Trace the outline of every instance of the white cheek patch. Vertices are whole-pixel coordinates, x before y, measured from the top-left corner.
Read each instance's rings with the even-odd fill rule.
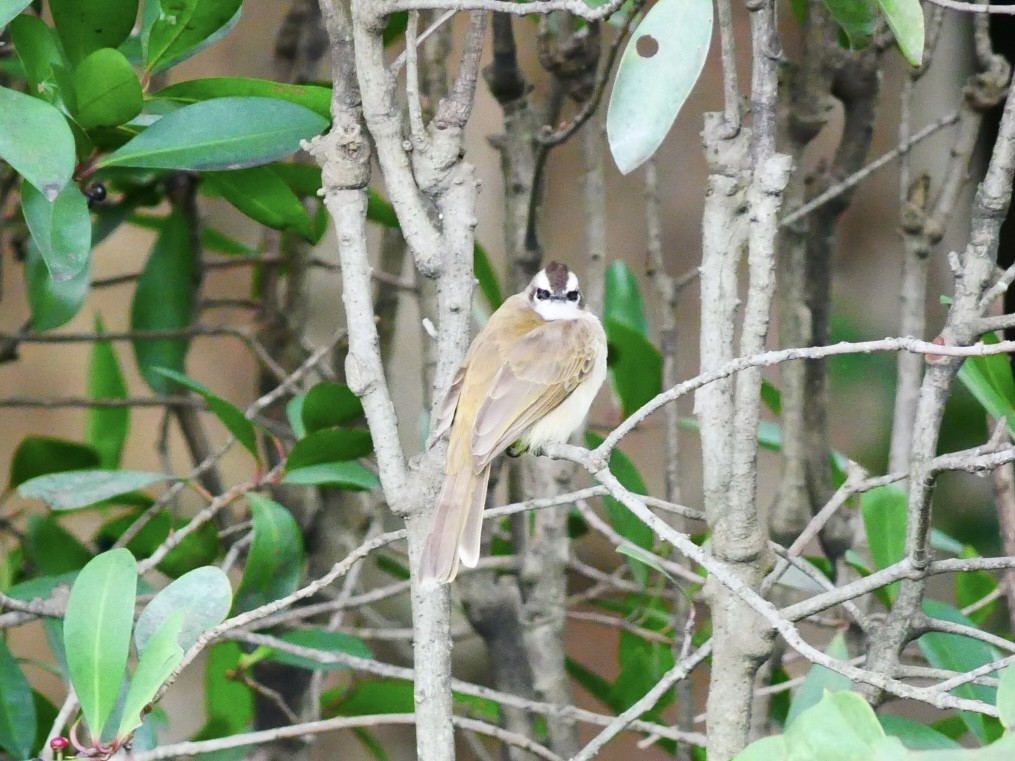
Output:
[[[549,321],[563,319],[578,319],[581,315],[577,302],[563,301],[547,299],[542,301],[538,300],[534,302],[534,309],[543,319]]]

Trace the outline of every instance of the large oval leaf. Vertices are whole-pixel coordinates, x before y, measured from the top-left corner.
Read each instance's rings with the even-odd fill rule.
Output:
[[[824,4],[836,22],[842,29],[851,47],[855,49],[864,48],[870,43],[877,25],[878,15],[875,0],[827,0]]]
[[[92,737],[98,739],[116,703],[127,664],[136,593],[136,562],[128,550],[121,548],[98,555],[83,568],[75,580],[67,603],[63,629],[70,680],[77,694]]]
[[[49,0],[49,6],[53,15],[56,28],[65,49],[72,62],[76,63],[100,48],[116,48],[127,39],[134,25],[138,9],[138,0],[102,0],[98,2],[82,2],[78,0]]]
[[[706,59],[712,34],[713,9],[711,0],[660,0],[648,12],[629,40],[619,65],[607,113],[607,131],[610,148],[619,170],[626,175],[653,155],[665,137],[698,79]]]
[[[290,644],[315,650],[342,653],[361,658],[373,658],[374,654],[362,640],[349,634],[318,629],[306,629],[287,632],[279,638]],[[312,658],[295,655],[282,650],[273,650],[269,657],[273,660],[300,668],[315,670],[343,670],[349,668],[343,663],[322,663]]]
[[[118,166],[195,170],[234,169],[262,164],[287,156],[299,149],[300,141],[320,134],[328,125],[328,120],[304,107],[278,99],[257,97],[226,97],[194,103],[164,116],[116,151],[99,162],[99,167]]]
[[[192,103],[217,98],[247,96],[265,97],[288,101],[308,108],[325,118],[330,118],[331,96],[330,88],[307,84],[294,85],[267,80],[248,78],[218,77],[180,82],[169,86],[154,94],[153,98],[166,99],[184,103]]]
[[[24,68],[29,87],[26,91],[52,104],[61,110],[73,113],[75,109],[71,67],[64,53],[55,31],[41,19],[30,15],[20,15],[10,25],[10,35]]]
[[[7,88],[0,87],[0,158],[6,161],[30,183],[51,200],[55,199],[71,178],[75,165],[75,149],[73,135],[65,117],[57,108],[41,100]]]
[[[296,443],[289,456],[286,468],[291,470],[321,463],[352,460],[368,455],[372,452],[372,441],[369,431],[362,429],[331,428],[312,432]]]
[[[36,730],[36,710],[31,688],[24,674],[2,639],[0,639],[0,746],[13,758],[26,758],[30,757]]]
[[[83,127],[116,126],[129,121],[141,112],[143,105],[143,91],[139,80],[131,64],[120,51],[110,48],[102,48],[91,53],[79,63],[75,70],[73,79],[76,98],[76,119]]]
[[[76,470],[71,472],[53,473],[37,477],[22,483],[17,492],[24,498],[39,498],[56,510],[73,509],[88,506],[109,498],[171,479],[168,475],[153,472],[120,470]]]
[[[254,536],[241,583],[236,593],[234,613],[241,613],[285,596],[296,590],[302,573],[304,561],[304,551],[301,531],[294,517],[285,507],[261,495],[253,493],[246,495],[253,515]]]
[[[61,283],[72,279],[88,266],[91,249],[92,231],[87,199],[76,184],[68,184],[52,201],[30,184],[22,188],[22,210],[32,236],[54,280]]]
[[[377,475],[356,460],[320,463],[288,470],[282,483],[312,486],[327,486],[343,490],[358,491],[366,491],[381,487]]]
[[[304,397],[300,411],[304,431],[310,433],[346,423],[362,415],[363,409],[359,398],[344,384],[329,382],[321,382],[312,387]]]
[[[197,266],[186,219],[180,211],[175,211],[166,219],[136,288],[131,313],[131,329],[137,331],[169,330],[185,328],[191,323],[194,305],[194,285]],[[141,338],[133,341],[135,356],[141,374],[152,389],[161,394],[171,394],[175,384],[155,368],[167,368],[182,373],[189,344],[187,338],[167,338],[147,339]]]
[[[152,599],[141,613],[135,626],[134,639],[137,652],[143,654],[156,634],[171,617],[178,613],[183,614],[178,636],[180,646],[188,650],[205,631],[222,622],[228,614],[232,604],[232,589],[228,578],[223,571],[212,565],[192,570],[169,584]]]

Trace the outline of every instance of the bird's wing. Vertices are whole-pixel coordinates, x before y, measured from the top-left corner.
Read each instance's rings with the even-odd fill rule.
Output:
[[[502,362],[490,387],[490,392],[477,411],[471,437],[471,446],[474,469],[481,469],[522,435],[528,428],[563,402],[594,368],[597,342],[593,324],[582,320],[556,320],[544,323],[511,346],[501,345]]]
[[[450,427],[454,419],[464,383],[468,362],[468,356],[456,372],[448,389],[436,410],[431,428],[431,432],[427,445],[429,449]]]

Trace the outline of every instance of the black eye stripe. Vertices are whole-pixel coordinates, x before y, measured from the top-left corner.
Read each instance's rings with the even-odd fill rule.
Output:
[[[536,290],[535,295],[537,299],[542,300],[548,299],[550,295],[549,291],[546,289],[540,288]]]
[[[567,299],[570,301],[575,302],[579,300],[580,296],[579,292],[576,290],[572,290],[567,293]]]

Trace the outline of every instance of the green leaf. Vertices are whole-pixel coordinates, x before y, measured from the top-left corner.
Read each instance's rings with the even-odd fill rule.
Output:
[[[29,515],[24,549],[25,558],[38,572],[47,576],[59,576],[80,570],[92,559],[93,555],[75,536],[62,527],[54,516],[48,515]]]
[[[373,679],[355,683],[351,688],[344,686],[330,690],[322,695],[322,710],[326,716],[354,716],[389,713],[412,713],[414,709],[414,686],[411,681],[396,679]]]
[[[300,394],[290,399],[286,406],[285,410],[287,419],[297,439],[303,438],[306,434],[306,430],[302,418],[302,409],[306,398],[306,394]]]
[[[16,18],[10,25],[10,35],[24,68],[28,86],[27,92],[37,96],[66,112],[73,112],[76,106],[74,97],[72,71],[55,31],[42,20],[34,16],[23,15]]]
[[[963,363],[958,375],[960,380],[994,420],[1007,419],[1010,430],[1015,430],[1015,382],[1007,355],[991,355],[980,357],[970,357]],[[987,344],[996,344],[999,340],[996,334],[990,333],[982,335],[982,341]]]
[[[234,734],[246,728],[252,722],[254,711],[254,702],[251,690],[234,676],[243,653],[238,642],[222,642],[209,647],[205,684],[205,703],[209,721],[198,737],[202,739],[207,739]]]
[[[30,685],[4,641],[0,637],[0,746],[13,758],[30,758],[36,732],[36,713],[34,699]]]
[[[816,664],[811,666],[803,682],[797,691],[791,703],[785,725],[789,726],[806,710],[820,701],[825,692],[836,692],[852,689],[852,683],[849,678],[822,666]],[[838,631],[824,652],[835,660],[846,661],[850,658],[843,633]]]
[[[304,396],[300,413],[300,417],[305,432],[310,433],[344,424],[363,415],[362,405],[358,397],[344,384],[328,382],[321,382],[312,387]]]
[[[213,392],[198,382],[181,373],[165,368],[153,368],[156,372],[188,388],[197,393],[207,401],[210,410],[214,413],[230,432],[256,459],[261,460],[257,447],[256,433],[252,423],[239,408]]]
[[[603,500],[609,522],[617,532],[633,544],[647,550],[651,550],[654,543],[654,532],[624,505],[612,497],[604,495]],[[648,489],[636,466],[620,449],[614,449],[610,455],[609,469],[625,488],[636,494],[648,494]],[[602,436],[590,431],[585,434],[586,447],[597,448],[604,440]],[[639,563],[631,563],[636,578],[644,583],[647,578],[644,567]]]
[[[32,0],[0,0],[0,31],[25,9],[31,4]]]
[[[179,610],[169,616],[150,638],[144,651],[139,649],[140,657],[124,701],[122,717],[116,735],[118,740],[124,740],[141,725],[144,710],[154,697],[157,691],[183,659],[184,651],[179,642],[180,632],[185,616],[185,611]]]
[[[368,455],[373,451],[370,433],[364,429],[331,428],[312,432],[296,443],[289,455],[287,462],[287,471],[319,464],[340,461],[353,460]]]
[[[31,328],[43,332],[65,325],[77,315],[88,296],[88,290],[91,283],[91,274],[89,266],[84,268],[69,280],[58,281],[53,278],[34,239],[28,242],[28,250],[24,268],[25,287],[28,292],[28,303],[31,308]]]
[[[376,474],[355,460],[322,463],[288,470],[281,483],[310,486],[328,486],[339,489],[354,491],[367,491],[380,488],[380,482]]]
[[[230,24],[241,8],[242,0],[158,0],[160,15],[151,27],[147,37],[146,56],[146,67],[153,74],[180,60],[189,52],[194,50],[220,30]]]
[[[93,448],[87,445],[52,437],[40,436],[29,436],[22,440],[12,457],[10,473],[9,488],[13,489],[30,480],[42,475],[96,467],[99,463],[99,456]]]
[[[206,186],[223,197],[239,210],[256,221],[274,229],[294,231],[307,239],[312,238],[312,225],[309,213],[295,193],[269,165],[226,172],[207,172],[202,175]]]
[[[125,546],[137,558],[148,558],[168,537],[172,527],[172,516],[168,510],[160,510],[151,518]],[[94,535],[93,540],[101,550],[110,549],[120,538],[147,510],[139,508],[104,523]]]
[[[931,667],[965,673],[998,659],[1000,655],[992,646],[981,641],[955,634],[932,632],[921,637],[916,641]],[[955,608],[936,600],[924,599],[923,611],[931,618],[945,620],[975,628],[971,620]],[[967,711],[960,711],[960,716],[970,731],[982,742],[989,742],[998,734],[996,721],[989,724],[985,716]],[[957,687],[951,691],[955,696],[979,700],[992,704],[996,703],[996,689],[987,686],[969,683]]]
[[[474,255],[473,259],[474,273],[478,281],[480,290],[491,309],[496,310],[504,301],[503,294],[494,269],[484,248],[477,241],[474,246]]]
[[[196,170],[235,169],[267,163],[290,155],[299,149],[301,140],[308,139],[321,133],[328,127],[328,120],[301,106],[277,99],[257,97],[225,97],[191,104],[164,116],[120,148],[99,161],[98,168],[117,166]]]
[[[128,492],[143,488],[173,478],[164,474],[141,471],[117,470],[78,470],[40,476],[23,483],[18,489],[19,494],[26,498],[37,498],[43,500],[53,509],[64,510],[79,508]]]
[[[219,556],[221,545],[215,523],[210,522],[204,524],[196,531],[190,534],[178,545],[170,551],[158,565],[158,570],[172,578],[177,578],[190,571],[213,562]],[[186,519],[181,519],[174,526],[178,529],[187,523]]]
[[[964,609],[995,593],[998,587],[996,579],[989,572],[980,570],[956,574],[955,581],[956,604],[960,609]],[[991,615],[997,606],[997,600],[979,607],[968,615],[977,626],[982,626]],[[963,559],[981,557],[972,546],[965,546],[960,554]]]
[[[878,5],[884,14],[902,53],[909,63],[914,66],[920,66],[922,62],[925,39],[925,22],[922,8],[919,0],[878,0]]]
[[[154,246],[144,271],[138,281],[131,310],[131,329],[135,331],[149,331],[183,329],[191,323],[194,307],[194,291],[197,268],[187,220],[180,210],[174,210],[166,220],[164,227]],[[188,338],[159,338],[155,339],[134,339],[133,344],[136,360],[142,376],[153,390],[161,394],[171,394],[175,384],[154,369],[158,367],[183,372],[185,359],[189,346]]]
[[[77,694],[92,737],[98,738],[115,705],[127,664],[137,585],[136,562],[128,550],[121,548],[98,555],[83,568],[74,583],[67,603],[63,629],[71,682]]]
[[[874,750],[886,737],[871,707],[855,692],[841,691],[833,693],[826,691],[820,702],[803,712],[788,728],[784,736],[788,749],[787,758],[813,758],[818,757],[827,761],[845,761],[849,759],[862,759],[874,757]]]
[[[609,267],[606,274],[604,319],[614,321],[630,328],[646,338],[649,336],[649,324],[637,276],[626,262],[618,260]]]
[[[272,98],[300,105],[330,120],[331,88],[305,84],[295,85],[260,79],[246,78],[220,77],[184,81],[166,87],[154,94],[154,98],[171,100],[183,103],[194,103],[216,98],[249,96]]]
[[[1002,672],[997,693],[997,706],[1001,723],[1009,731],[1015,730],[1015,668],[1009,666]]]
[[[96,407],[89,410],[86,425],[86,438],[100,455],[100,466],[109,469],[118,467],[130,425],[130,408],[106,408]],[[88,397],[94,400],[110,400],[127,399],[128,388],[115,350],[110,340],[100,339],[93,344],[88,371]],[[101,317],[95,316],[95,332],[101,336],[106,331]]]
[[[76,185],[69,184],[51,201],[30,184],[22,187],[22,209],[28,226],[53,279],[58,282],[67,282],[89,265],[92,231],[87,199]]]
[[[619,64],[607,113],[607,133],[610,149],[620,171],[626,175],[653,155],[667,134],[699,77],[708,53],[712,35],[713,11],[711,0],[660,0],[648,12],[632,34]]]
[[[186,573],[161,590],[148,604],[139,616],[134,633],[135,647],[138,653],[144,653],[159,630],[175,615],[182,614],[178,637],[181,648],[189,649],[204,632],[224,621],[232,606],[232,590],[228,577],[216,566],[205,566]]]
[[[141,113],[143,106],[143,94],[141,84],[131,64],[121,52],[112,48],[101,48],[89,54],[75,68],[73,80],[77,106],[76,117],[79,124],[84,128],[101,127],[111,127],[126,123]],[[101,5],[101,3],[87,3],[86,5]]]
[[[302,535],[298,524],[292,514],[281,505],[259,494],[253,493],[246,495],[253,515],[254,536],[243,577],[235,597],[234,614],[242,613],[290,594],[298,588],[304,564],[304,552]]]
[[[608,338],[610,371],[616,391],[621,401],[624,416],[629,416],[662,391],[662,356],[658,349],[646,338],[627,326],[612,320],[607,320],[604,327]]]
[[[317,629],[288,631],[279,638],[290,644],[321,651],[343,653],[363,658],[374,658],[373,653],[362,640],[348,634]],[[348,669],[345,665],[337,663],[323,664],[316,660],[291,654],[281,650],[273,650],[270,659],[278,662],[305,669],[330,671]]]
[[[609,362],[616,391],[621,400],[625,416],[630,415],[662,390],[662,357],[659,350],[650,342],[647,315],[636,276],[626,263],[617,261],[607,271],[604,324],[609,344]]]
[[[957,749],[961,747],[958,743],[924,723],[900,716],[883,714],[878,716],[879,721],[887,734],[898,738],[909,750]]]
[[[836,22],[841,28],[847,37],[851,47],[855,49],[866,47],[871,41],[877,22],[877,9],[873,0],[824,0],[825,5]]]
[[[902,560],[905,554],[908,496],[898,486],[889,485],[866,492],[862,497],[862,512],[867,539],[873,559],[878,569],[884,569]],[[898,593],[900,582],[895,582],[884,589],[889,600],[893,602]]]
[[[789,758],[789,753],[785,737],[781,735],[764,737],[752,743],[735,756],[733,761],[782,761]]]
[[[34,752],[37,756],[46,744],[49,731],[57,720],[58,709],[48,698],[36,690],[32,690],[32,694],[36,719],[36,734],[32,746]]]
[[[74,138],[66,119],[55,106],[41,100],[4,87],[0,87],[0,158],[9,164],[48,199],[55,200],[70,180],[76,164]],[[40,150],[38,146],[45,146],[47,150]]]
[[[621,631],[619,650],[619,674],[611,689],[610,696],[611,706],[618,710],[625,710],[636,702],[658,682],[674,666],[674,657],[672,648],[664,643],[647,640],[638,635],[628,631]],[[642,715],[648,720],[656,720],[667,705],[672,702],[675,694],[672,690],[658,700],[655,706]]]
[[[49,6],[52,12],[56,28],[65,49],[72,62],[76,64],[91,53],[101,48],[116,48],[128,38],[136,20],[139,0],[102,0],[98,2],[82,2],[78,0],[49,0]]]
[[[86,266],[68,280],[58,281],[53,277],[36,244],[33,239],[28,246],[25,270],[26,287],[32,315],[32,328],[40,332],[60,327],[76,316],[86,301],[90,287],[90,267]]]

